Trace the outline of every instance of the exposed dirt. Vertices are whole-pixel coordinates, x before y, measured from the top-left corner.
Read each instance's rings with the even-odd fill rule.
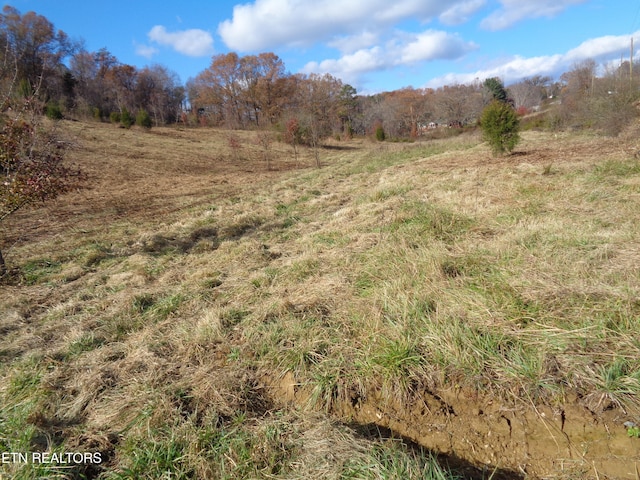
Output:
[[[401,401],[382,393],[381,389],[372,389],[361,395],[352,393],[344,398],[337,397],[331,413],[344,421],[387,428],[395,435],[404,438],[449,458],[462,459],[478,469],[467,473],[473,477],[484,471],[496,472],[493,478],[552,478],[576,475],[583,478],[637,479],[640,466],[640,442],[628,436],[623,424],[628,417],[618,408],[598,413],[592,412],[577,397],[554,408],[542,405],[507,403],[488,396],[481,396],[475,391],[457,389],[435,392],[424,390],[418,392],[408,401]],[[311,392],[300,386],[291,373],[280,379],[264,377],[265,388],[280,402],[308,406]]]

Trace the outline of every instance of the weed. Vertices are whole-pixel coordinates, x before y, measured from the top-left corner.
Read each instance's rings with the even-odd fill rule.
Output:
[[[461,238],[469,229],[473,223],[472,219],[441,207],[437,207],[421,201],[411,201],[405,203],[401,208],[401,213],[391,224],[388,229],[401,235],[428,236],[449,243]]]
[[[100,347],[105,343],[105,339],[99,336],[96,336],[94,332],[90,332],[86,334],[70,343],[68,349],[68,355],[72,357],[78,356],[83,353],[88,352]]]
[[[632,438],[640,438],[640,427],[636,426],[632,426],[634,427],[629,427],[627,430],[627,435]]]
[[[44,258],[40,259],[34,260],[28,262],[22,266],[21,271],[24,285],[33,285],[44,282],[49,278],[51,274],[58,273],[61,271],[62,267],[61,263],[48,258]]]
[[[229,329],[240,323],[240,322],[250,314],[251,312],[243,309],[233,308],[229,308],[221,313],[220,318],[222,325],[225,329]]]
[[[135,295],[132,301],[132,311],[135,313],[143,314],[152,308],[156,302],[154,295],[147,293]]]

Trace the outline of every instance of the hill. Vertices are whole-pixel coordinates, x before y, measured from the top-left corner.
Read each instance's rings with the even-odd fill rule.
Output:
[[[634,128],[618,139],[581,134],[527,132],[513,155],[495,158],[475,133],[412,143],[376,143],[361,139],[332,143],[321,151],[322,168],[315,169],[312,151],[295,160],[290,146],[275,142],[268,151],[258,144],[255,133],[205,129],[123,130],[107,124],[62,121],[59,128],[73,147],[68,157],[89,174],[88,188],[12,217],[3,230],[4,253],[11,270],[0,295],[0,440],[3,452],[17,454],[98,452],[101,461],[59,463],[2,461],[3,472],[20,479],[57,474],[80,478],[185,478],[440,478],[456,474],[474,478],[572,478],[589,475],[599,478],[637,478],[640,441],[628,422],[640,423],[640,271],[640,169]],[[241,148],[229,148],[233,134]]]

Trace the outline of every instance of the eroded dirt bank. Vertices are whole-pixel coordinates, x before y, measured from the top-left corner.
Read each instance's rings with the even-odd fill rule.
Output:
[[[422,390],[409,400],[399,400],[377,388],[368,390],[365,395],[353,393],[337,394],[330,408],[330,414],[346,423],[378,426],[448,458],[456,458],[477,468],[476,472],[497,472],[499,478],[577,478],[640,479],[640,439],[629,437],[623,424],[634,416],[602,401],[598,407],[604,411],[594,412],[582,401],[576,398],[555,408],[532,404],[526,401],[509,405],[495,398],[481,396],[472,391],[459,389],[436,392]],[[300,385],[291,373],[280,379],[263,377],[264,387],[277,402],[305,407],[310,404],[311,392]]]

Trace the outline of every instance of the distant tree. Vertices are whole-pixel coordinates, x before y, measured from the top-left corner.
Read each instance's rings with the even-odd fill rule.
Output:
[[[298,160],[298,153],[297,146],[302,143],[302,136],[303,136],[298,119],[294,117],[288,120],[286,124],[286,128],[284,132],[284,138],[285,142],[291,145],[293,149],[294,153],[294,157],[297,164]]]
[[[256,134],[256,144],[262,148],[263,157],[267,166],[267,170],[271,170],[271,149],[273,141],[273,138],[271,133],[267,131],[258,131]]]
[[[149,129],[152,127],[152,122],[151,118],[148,113],[145,109],[141,109],[137,112],[136,117],[136,125],[144,128]]]
[[[193,107],[205,109],[214,123],[225,124],[230,128],[245,127],[245,117],[243,113],[241,96],[242,76],[240,58],[236,52],[215,55],[210,66],[198,75],[188,85],[190,101]]]
[[[491,93],[493,99],[502,102],[508,102],[508,95],[501,80],[495,76],[491,78],[487,78],[484,83],[485,88]]]
[[[342,124],[342,130],[345,136],[349,138],[353,136],[353,124],[354,118],[357,113],[358,105],[357,98],[357,90],[352,86],[348,84],[345,84],[340,91],[339,107],[338,114]]]
[[[120,116],[120,124],[125,128],[129,128],[133,125],[134,121],[134,120],[129,112],[126,108],[123,108],[121,113]]]
[[[463,124],[474,121],[479,117],[486,103],[484,97],[482,85],[473,84],[471,85],[461,85],[445,86],[435,91],[433,95],[435,105],[434,112],[436,116],[441,122],[446,123],[457,122]]]
[[[300,123],[305,143],[312,147],[317,168],[321,167],[320,158],[320,148],[324,139],[332,134],[340,131],[340,120],[339,116],[340,94],[343,85],[340,80],[328,74],[323,75],[313,74],[308,76],[300,75],[296,76],[296,104],[297,110],[296,115]]]
[[[155,65],[151,67],[145,67],[137,73],[134,96],[135,98],[135,104],[137,108],[146,110],[153,119],[156,126],[176,122],[181,111],[181,107],[184,100],[184,88],[179,85],[179,79],[177,75],[161,65]]]
[[[488,142],[495,156],[502,154],[511,152],[520,141],[519,130],[519,120],[515,109],[508,103],[496,100],[494,100],[483,110],[480,121],[483,134],[483,139]]]
[[[61,84],[60,68],[65,58],[75,52],[79,47],[61,30],[56,31],[52,23],[44,17],[33,12],[29,12],[23,15],[12,6],[5,5],[0,16],[0,64],[3,71],[2,76],[6,81],[8,74],[15,75],[17,81],[26,81],[44,97],[50,96],[56,89],[56,84]]]
[[[227,138],[227,142],[230,149],[231,149],[234,160],[238,161],[240,158],[240,153],[242,146],[240,139],[234,132],[230,132]]]
[[[509,86],[508,89],[509,97],[513,99],[515,108],[517,109],[521,107],[528,109],[540,105],[543,100],[547,95],[547,90],[551,82],[551,78],[537,75],[526,79]]]

